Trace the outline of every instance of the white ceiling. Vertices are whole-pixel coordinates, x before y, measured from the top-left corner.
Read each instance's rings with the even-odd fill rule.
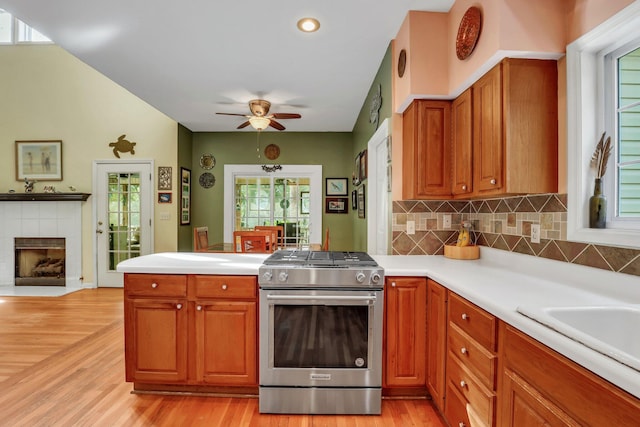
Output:
[[[290,131],[351,131],[390,41],[394,38],[409,10],[448,11],[455,0],[324,0],[316,2],[301,0],[245,1],[199,0],[102,0],[0,0],[0,7],[32,26],[74,55],[162,112],[193,131],[234,131],[244,118],[216,115],[215,112],[248,113],[247,101],[256,98],[264,98],[272,102],[271,112],[299,112],[302,119],[280,121]],[[317,17],[321,24],[320,30],[310,35],[296,29],[297,20],[307,16]]]

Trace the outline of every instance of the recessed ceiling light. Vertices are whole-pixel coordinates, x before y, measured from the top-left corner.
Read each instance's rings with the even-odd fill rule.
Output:
[[[320,26],[320,24],[318,20],[314,18],[312,18],[306,17],[308,18],[304,18],[300,19],[297,23],[297,26],[301,31],[306,32],[314,32],[318,30]]]

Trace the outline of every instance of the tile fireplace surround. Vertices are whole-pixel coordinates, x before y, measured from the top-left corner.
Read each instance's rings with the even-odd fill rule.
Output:
[[[19,197],[25,199],[24,195],[15,195],[16,199],[2,198],[0,202],[0,264],[0,287],[15,287],[15,262],[14,239],[18,237],[51,237],[65,238],[66,254],[66,262],[65,266],[66,276],[65,288],[81,288],[82,284],[80,278],[82,274],[81,262],[82,248],[82,218],[81,214],[82,202],[89,195],[79,195],[70,199],[63,196],[57,198],[50,195],[45,195],[41,197],[34,195],[31,200],[15,200]]]

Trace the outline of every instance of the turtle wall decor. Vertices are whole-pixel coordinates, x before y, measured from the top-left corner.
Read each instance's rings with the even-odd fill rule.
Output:
[[[126,134],[124,134],[118,137],[117,141],[109,143],[109,147],[113,147],[113,152],[116,157],[121,158],[119,153],[123,153],[130,152],[133,156],[135,153],[134,148],[137,142],[132,142],[126,139],[125,140]]]

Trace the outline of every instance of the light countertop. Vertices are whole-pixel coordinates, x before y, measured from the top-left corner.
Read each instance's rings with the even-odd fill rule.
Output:
[[[541,342],[639,398],[640,394],[640,372],[616,361],[540,324],[517,312],[517,306],[524,305],[559,306],[617,304],[640,304],[640,277],[483,247],[481,247],[481,258],[477,260],[454,260],[439,256],[410,255],[406,256],[372,255],[385,271],[385,276],[425,276],[430,278]],[[184,253],[159,253],[126,260],[118,265],[117,271],[131,273],[257,275],[259,267],[268,254]],[[629,330],[629,339],[636,339],[637,331]]]

